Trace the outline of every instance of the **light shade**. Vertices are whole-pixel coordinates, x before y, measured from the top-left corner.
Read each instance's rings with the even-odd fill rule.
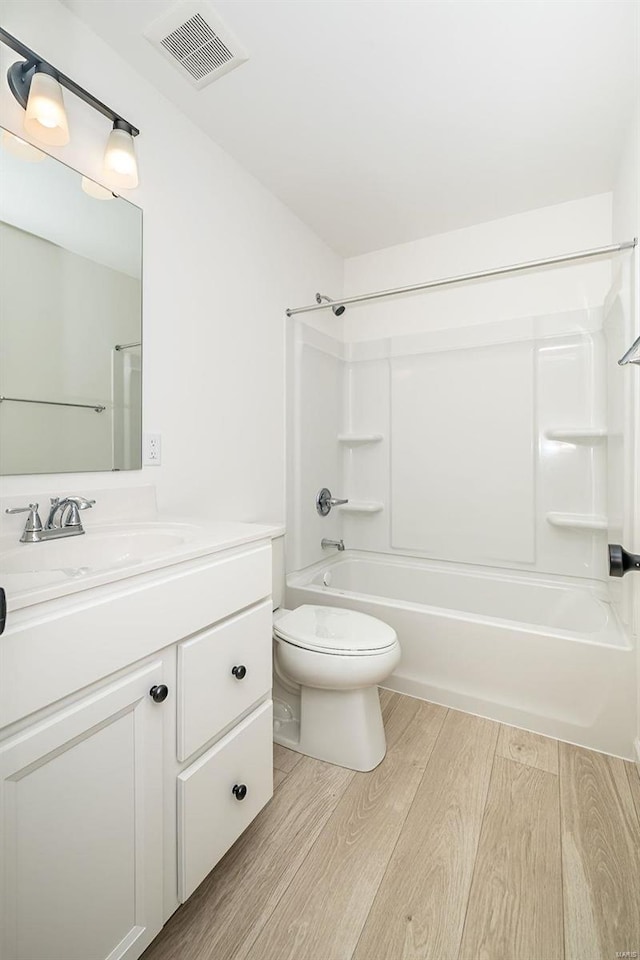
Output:
[[[7,152],[21,160],[28,162],[39,162],[45,159],[46,154],[39,150],[34,146],[6,130],[2,131],[2,146]]]
[[[118,188],[125,189],[132,189],[138,186],[138,173],[134,142],[128,127],[123,121],[116,120],[107,142],[104,158],[104,167],[105,177],[109,183]]]
[[[112,191],[87,177],[83,176],[81,183],[82,189],[86,194],[95,199],[102,200],[110,200],[114,198]]]
[[[39,70],[33,76],[31,80],[24,124],[26,131],[34,138],[44,143],[61,147],[69,142],[69,131],[67,118],[63,100],[62,89],[55,77],[46,72]]]

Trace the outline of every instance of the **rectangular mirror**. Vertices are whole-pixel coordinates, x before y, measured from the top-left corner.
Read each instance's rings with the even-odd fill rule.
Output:
[[[6,475],[139,469],[141,465],[142,381],[142,211],[59,161],[22,142],[7,131],[2,131],[0,155],[0,473]]]

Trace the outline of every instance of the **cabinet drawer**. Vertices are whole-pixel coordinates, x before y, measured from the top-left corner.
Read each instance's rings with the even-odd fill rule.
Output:
[[[270,690],[272,685],[272,613],[270,600],[261,604],[180,644],[178,650],[178,759],[185,760],[262,696]]]
[[[222,740],[178,776],[178,891],[181,903],[186,900],[268,801],[273,793],[272,752],[272,705],[271,700],[261,706]],[[240,800],[241,792],[233,788],[246,786],[246,795]]]

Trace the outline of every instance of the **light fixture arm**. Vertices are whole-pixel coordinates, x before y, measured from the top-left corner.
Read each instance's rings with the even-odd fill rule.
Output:
[[[118,113],[96,98],[70,78],[59,71],[16,38],[4,30],[0,28],[0,41],[8,46],[24,58],[24,62],[16,62],[8,69],[7,78],[11,91],[22,107],[26,108],[31,82],[36,71],[46,73],[54,77],[59,84],[109,119],[119,129],[125,129],[133,138],[139,134],[139,129],[127,121]]]
[[[9,87],[13,95],[23,108],[26,109],[32,79],[37,69],[37,63],[28,60],[26,61],[18,61],[11,65],[7,72],[7,78]]]

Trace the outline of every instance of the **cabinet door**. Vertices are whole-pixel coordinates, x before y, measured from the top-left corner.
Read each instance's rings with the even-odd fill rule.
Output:
[[[2,960],[129,960],[137,958],[162,926],[162,711],[168,707],[151,700],[149,689],[162,681],[162,664],[157,662],[132,673],[0,744],[0,858],[3,863],[0,879],[0,923]]]

